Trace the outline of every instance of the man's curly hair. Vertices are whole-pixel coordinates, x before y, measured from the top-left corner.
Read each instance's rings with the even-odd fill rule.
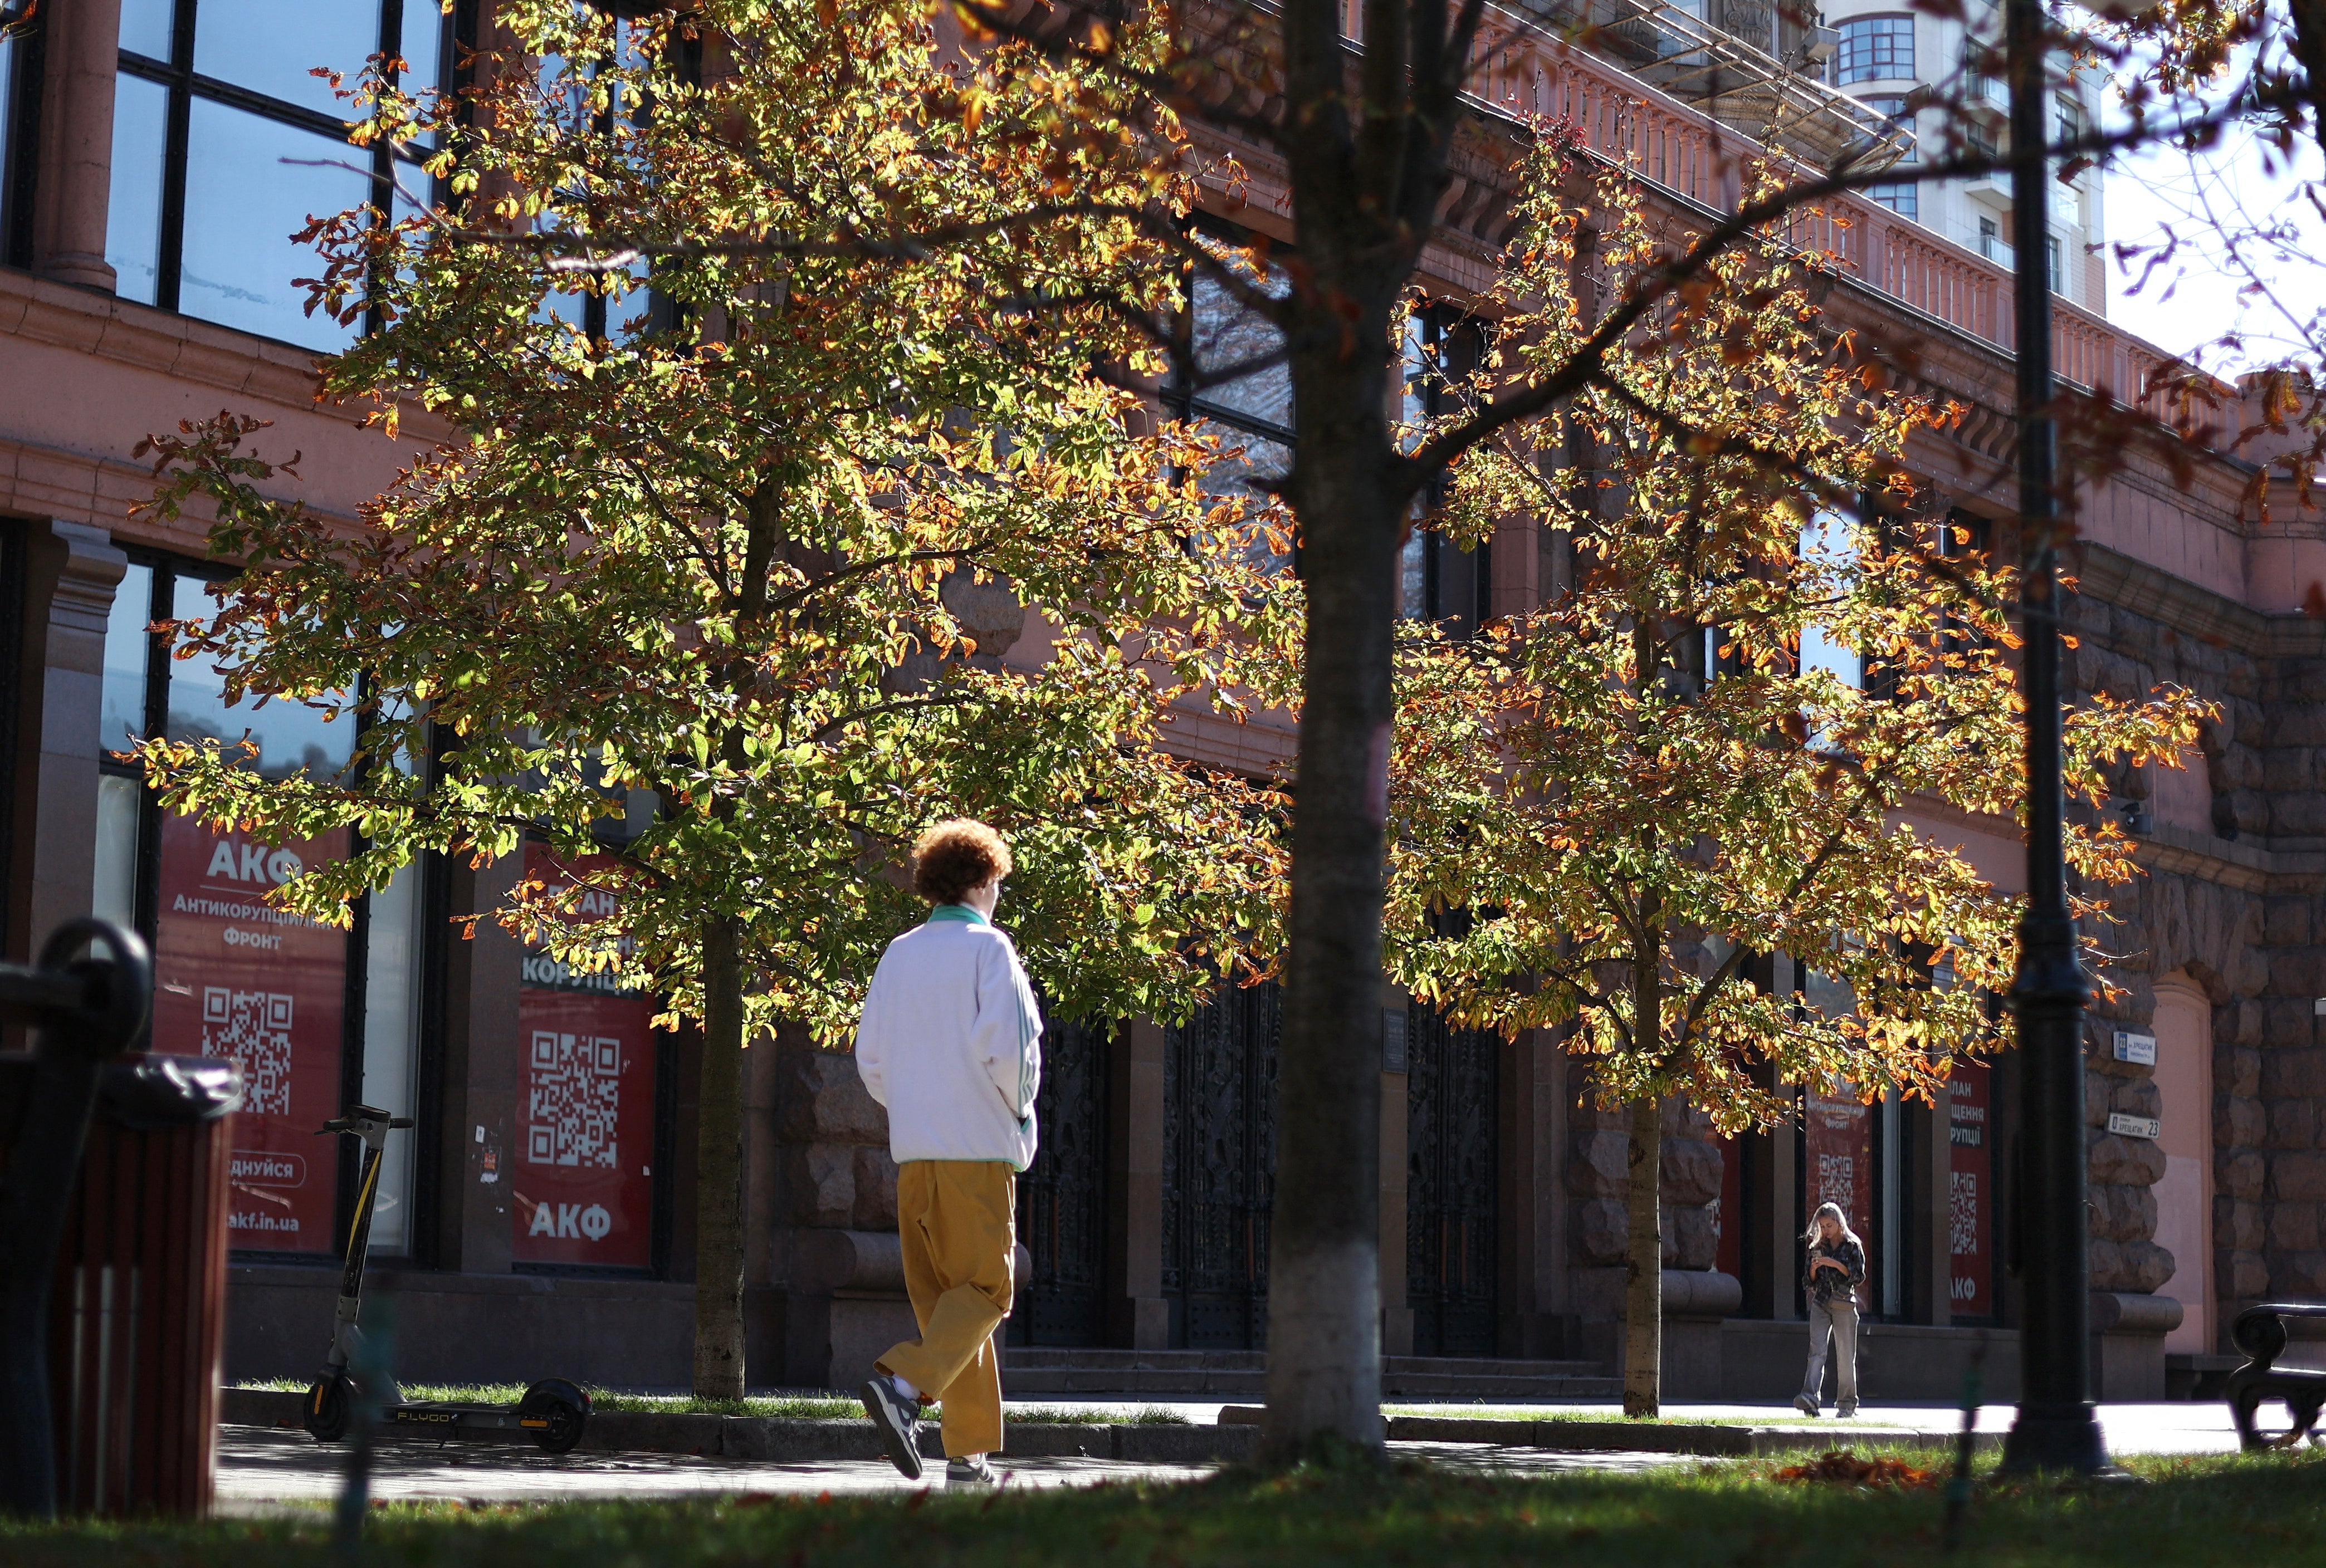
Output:
[[[938,905],[959,904],[969,891],[1010,874],[1014,866],[1008,845],[997,830],[969,818],[942,821],[923,832],[914,844],[912,857],[913,888],[918,895]]]

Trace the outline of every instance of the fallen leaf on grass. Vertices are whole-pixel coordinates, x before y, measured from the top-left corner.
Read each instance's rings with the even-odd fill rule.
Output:
[[[1777,1472],[1778,1480],[1795,1482],[1828,1483],[1911,1489],[1933,1489],[1942,1479],[1935,1471],[1921,1469],[1897,1459],[1861,1457],[1846,1451],[1828,1451],[1811,1461],[1781,1468]]]

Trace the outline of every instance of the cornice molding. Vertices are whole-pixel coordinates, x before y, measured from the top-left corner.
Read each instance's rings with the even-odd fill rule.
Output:
[[[2070,561],[2080,595],[2156,621],[2179,634],[2256,659],[2326,658],[2326,620],[2303,614],[2277,615],[2265,613],[2134,557],[2097,543],[2082,542],[2070,547]]]
[[[286,409],[308,413],[317,407],[318,369],[324,355],[22,271],[0,266],[0,336],[52,346]],[[415,405],[405,405],[403,427],[421,441],[452,440],[452,426]]]

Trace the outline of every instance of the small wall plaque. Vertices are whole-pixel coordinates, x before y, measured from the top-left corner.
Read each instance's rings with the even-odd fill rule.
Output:
[[[2114,1057],[2117,1062],[2154,1066],[2156,1062],[2156,1041],[2154,1035],[2118,1030],[2114,1033]]]
[[[1393,1073],[1403,1073],[1409,1071],[1406,1027],[1407,1016],[1403,1009],[1385,1008],[1383,1014],[1382,1072]]]
[[[2161,1118],[2133,1116],[2122,1113],[2111,1113],[2107,1118],[2107,1130],[2112,1134],[2139,1137],[2153,1140],[2161,1133]]]

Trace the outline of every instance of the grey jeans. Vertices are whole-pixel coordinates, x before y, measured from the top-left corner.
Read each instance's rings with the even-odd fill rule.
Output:
[[[1827,1304],[1812,1299],[1810,1304],[1808,1366],[1802,1393],[1812,1403],[1820,1403],[1829,1336],[1835,1350],[1837,1406],[1848,1408],[1857,1406],[1856,1365],[1857,1308],[1852,1301],[1839,1298]]]

